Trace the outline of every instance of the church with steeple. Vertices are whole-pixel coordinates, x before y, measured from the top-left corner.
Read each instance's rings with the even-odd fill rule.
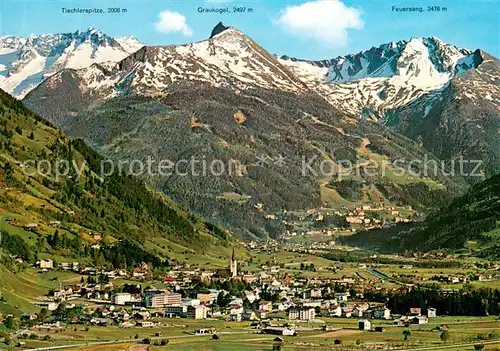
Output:
[[[230,262],[230,270],[232,277],[236,277],[237,275],[237,261],[235,255],[235,250],[233,246],[232,254]]]

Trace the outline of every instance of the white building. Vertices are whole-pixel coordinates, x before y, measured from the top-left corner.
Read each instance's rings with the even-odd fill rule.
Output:
[[[322,297],[322,293],[321,289],[317,288],[315,288],[311,290],[310,293],[311,298],[320,298]]]
[[[437,316],[437,312],[435,308],[428,308],[427,313],[427,317],[430,318],[436,318]]]
[[[181,304],[182,300],[182,295],[177,293],[172,293],[168,294],[162,293],[151,292],[145,294],[146,307],[151,308],[163,308],[168,305],[177,305]],[[198,302],[199,304],[199,299]]]
[[[331,306],[328,308],[328,312],[330,316],[334,316],[341,317],[342,315],[342,309],[340,305],[335,305],[337,306]]]
[[[117,305],[124,305],[132,300],[132,295],[129,293],[117,293],[113,295],[113,303]]]
[[[348,300],[348,295],[349,297],[348,293],[335,293],[335,295],[334,295],[338,302],[347,302]]]
[[[259,299],[259,294],[257,290],[245,290],[244,292],[246,297],[250,303],[252,303],[257,300]]]
[[[53,260],[51,259],[44,259],[39,262],[39,267],[42,269],[53,269]]]
[[[358,324],[359,330],[371,330],[371,322],[369,320],[363,319],[361,320],[359,320]]]
[[[314,320],[315,318],[315,308],[309,307],[293,307],[288,310],[288,318],[291,320]]]
[[[206,319],[207,317],[208,308],[204,306],[200,305],[196,306],[188,306],[186,316],[191,319]]]

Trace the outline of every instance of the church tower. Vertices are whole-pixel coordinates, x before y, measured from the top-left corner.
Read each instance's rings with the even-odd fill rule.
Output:
[[[230,270],[233,278],[237,276],[237,262],[235,256],[235,250],[233,246],[232,254],[230,262]]]

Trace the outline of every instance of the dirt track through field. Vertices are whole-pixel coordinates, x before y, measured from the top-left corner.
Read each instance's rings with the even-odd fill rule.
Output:
[[[129,348],[129,351],[149,351],[150,349],[150,345],[146,345],[136,344],[138,345],[134,345]]]
[[[332,331],[325,333],[306,336],[308,338],[325,338],[336,337],[352,335],[361,333],[361,331],[357,330],[352,330],[340,329],[338,330]]]

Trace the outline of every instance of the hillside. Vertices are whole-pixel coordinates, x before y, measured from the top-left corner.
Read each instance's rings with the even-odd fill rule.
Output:
[[[369,121],[348,119],[315,95],[300,96],[275,90],[249,89],[240,95],[229,89],[209,87],[204,85],[177,84],[171,86],[171,93],[153,98],[133,95],[109,99],[78,110],[72,117],[66,116],[56,122],[73,138],[83,138],[100,153],[118,162],[122,160],[147,162],[150,157],[158,163],[162,160],[168,160],[183,167],[169,176],[158,172],[143,174],[143,178],[152,186],[165,192],[174,200],[203,217],[229,228],[245,237],[277,236],[283,230],[279,221],[265,220],[265,214],[288,210],[298,210],[324,206],[339,207],[344,201],[333,186],[324,186],[338,177],[345,180],[358,175],[364,186],[366,202],[381,202],[415,206],[419,210],[436,204],[410,200],[405,195],[407,184],[416,184],[421,190],[421,198],[433,198],[446,202],[447,193],[462,191],[463,181],[457,176],[422,177],[422,169],[415,174],[397,171],[390,163],[398,159],[411,160],[424,158],[425,151],[413,142]],[[208,171],[200,176],[202,160],[208,165],[223,161],[225,171],[221,174]],[[52,107],[30,98],[30,106],[43,111],[48,117]],[[185,160],[200,160],[195,173]],[[344,170],[339,164],[343,160],[350,160],[354,165]],[[281,158],[283,163],[275,162]]]
[[[140,181],[130,176],[114,174],[103,179],[99,177],[102,158],[81,140],[71,140],[49,123],[25,108],[23,104],[0,90],[0,143],[2,150],[0,157],[0,229],[2,233],[2,264],[11,266],[12,262],[5,253],[23,258],[25,262],[32,263],[43,257],[118,267],[122,266],[131,267],[142,262],[150,262],[156,268],[168,265],[173,260],[179,260],[206,253],[206,259],[225,257],[230,253],[226,248],[228,235],[225,231],[187,212],[162,195],[149,189]],[[56,172],[58,164],[60,172]]]
[[[498,135],[500,128],[499,108],[500,94],[499,84],[500,66],[498,59],[480,49],[474,50],[458,48],[434,37],[427,37],[389,43],[354,54],[321,61],[310,61],[281,57],[280,62],[292,71],[332,105],[355,117],[376,121],[414,140],[427,150],[448,164],[458,168],[458,159],[482,161],[476,174],[488,177],[500,173],[500,147]],[[466,163],[463,168],[467,176],[475,170],[475,163]],[[467,177],[469,182],[475,183],[485,178],[474,176]]]
[[[407,105],[394,110],[386,117],[388,126],[420,143],[424,147],[441,159],[448,160],[457,160],[461,158],[468,160],[481,160],[480,170],[488,177],[500,173],[500,74],[500,61],[492,56],[478,49],[474,54],[474,62],[481,62],[476,69],[470,70],[453,78],[445,88],[434,93],[423,96],[413,101]],[[474,163],[465,164],[465,172],[470,173],[475,167]],[[470,177],[469,180],[476,182],[482,178]]]
[[[449,205],[428,216],[425,221],[418,225],[408,224],[383,230],[367,231],[345,238],[345,244],[369,248],[375,248],[384,251],[394,251],[398,252],[411,251],[425,251],[441,249],[450,249],[489,258],[499,259],[500,248],[499,244],[500,236],[500,174],[475,185],[467,194],[457,198]]]

